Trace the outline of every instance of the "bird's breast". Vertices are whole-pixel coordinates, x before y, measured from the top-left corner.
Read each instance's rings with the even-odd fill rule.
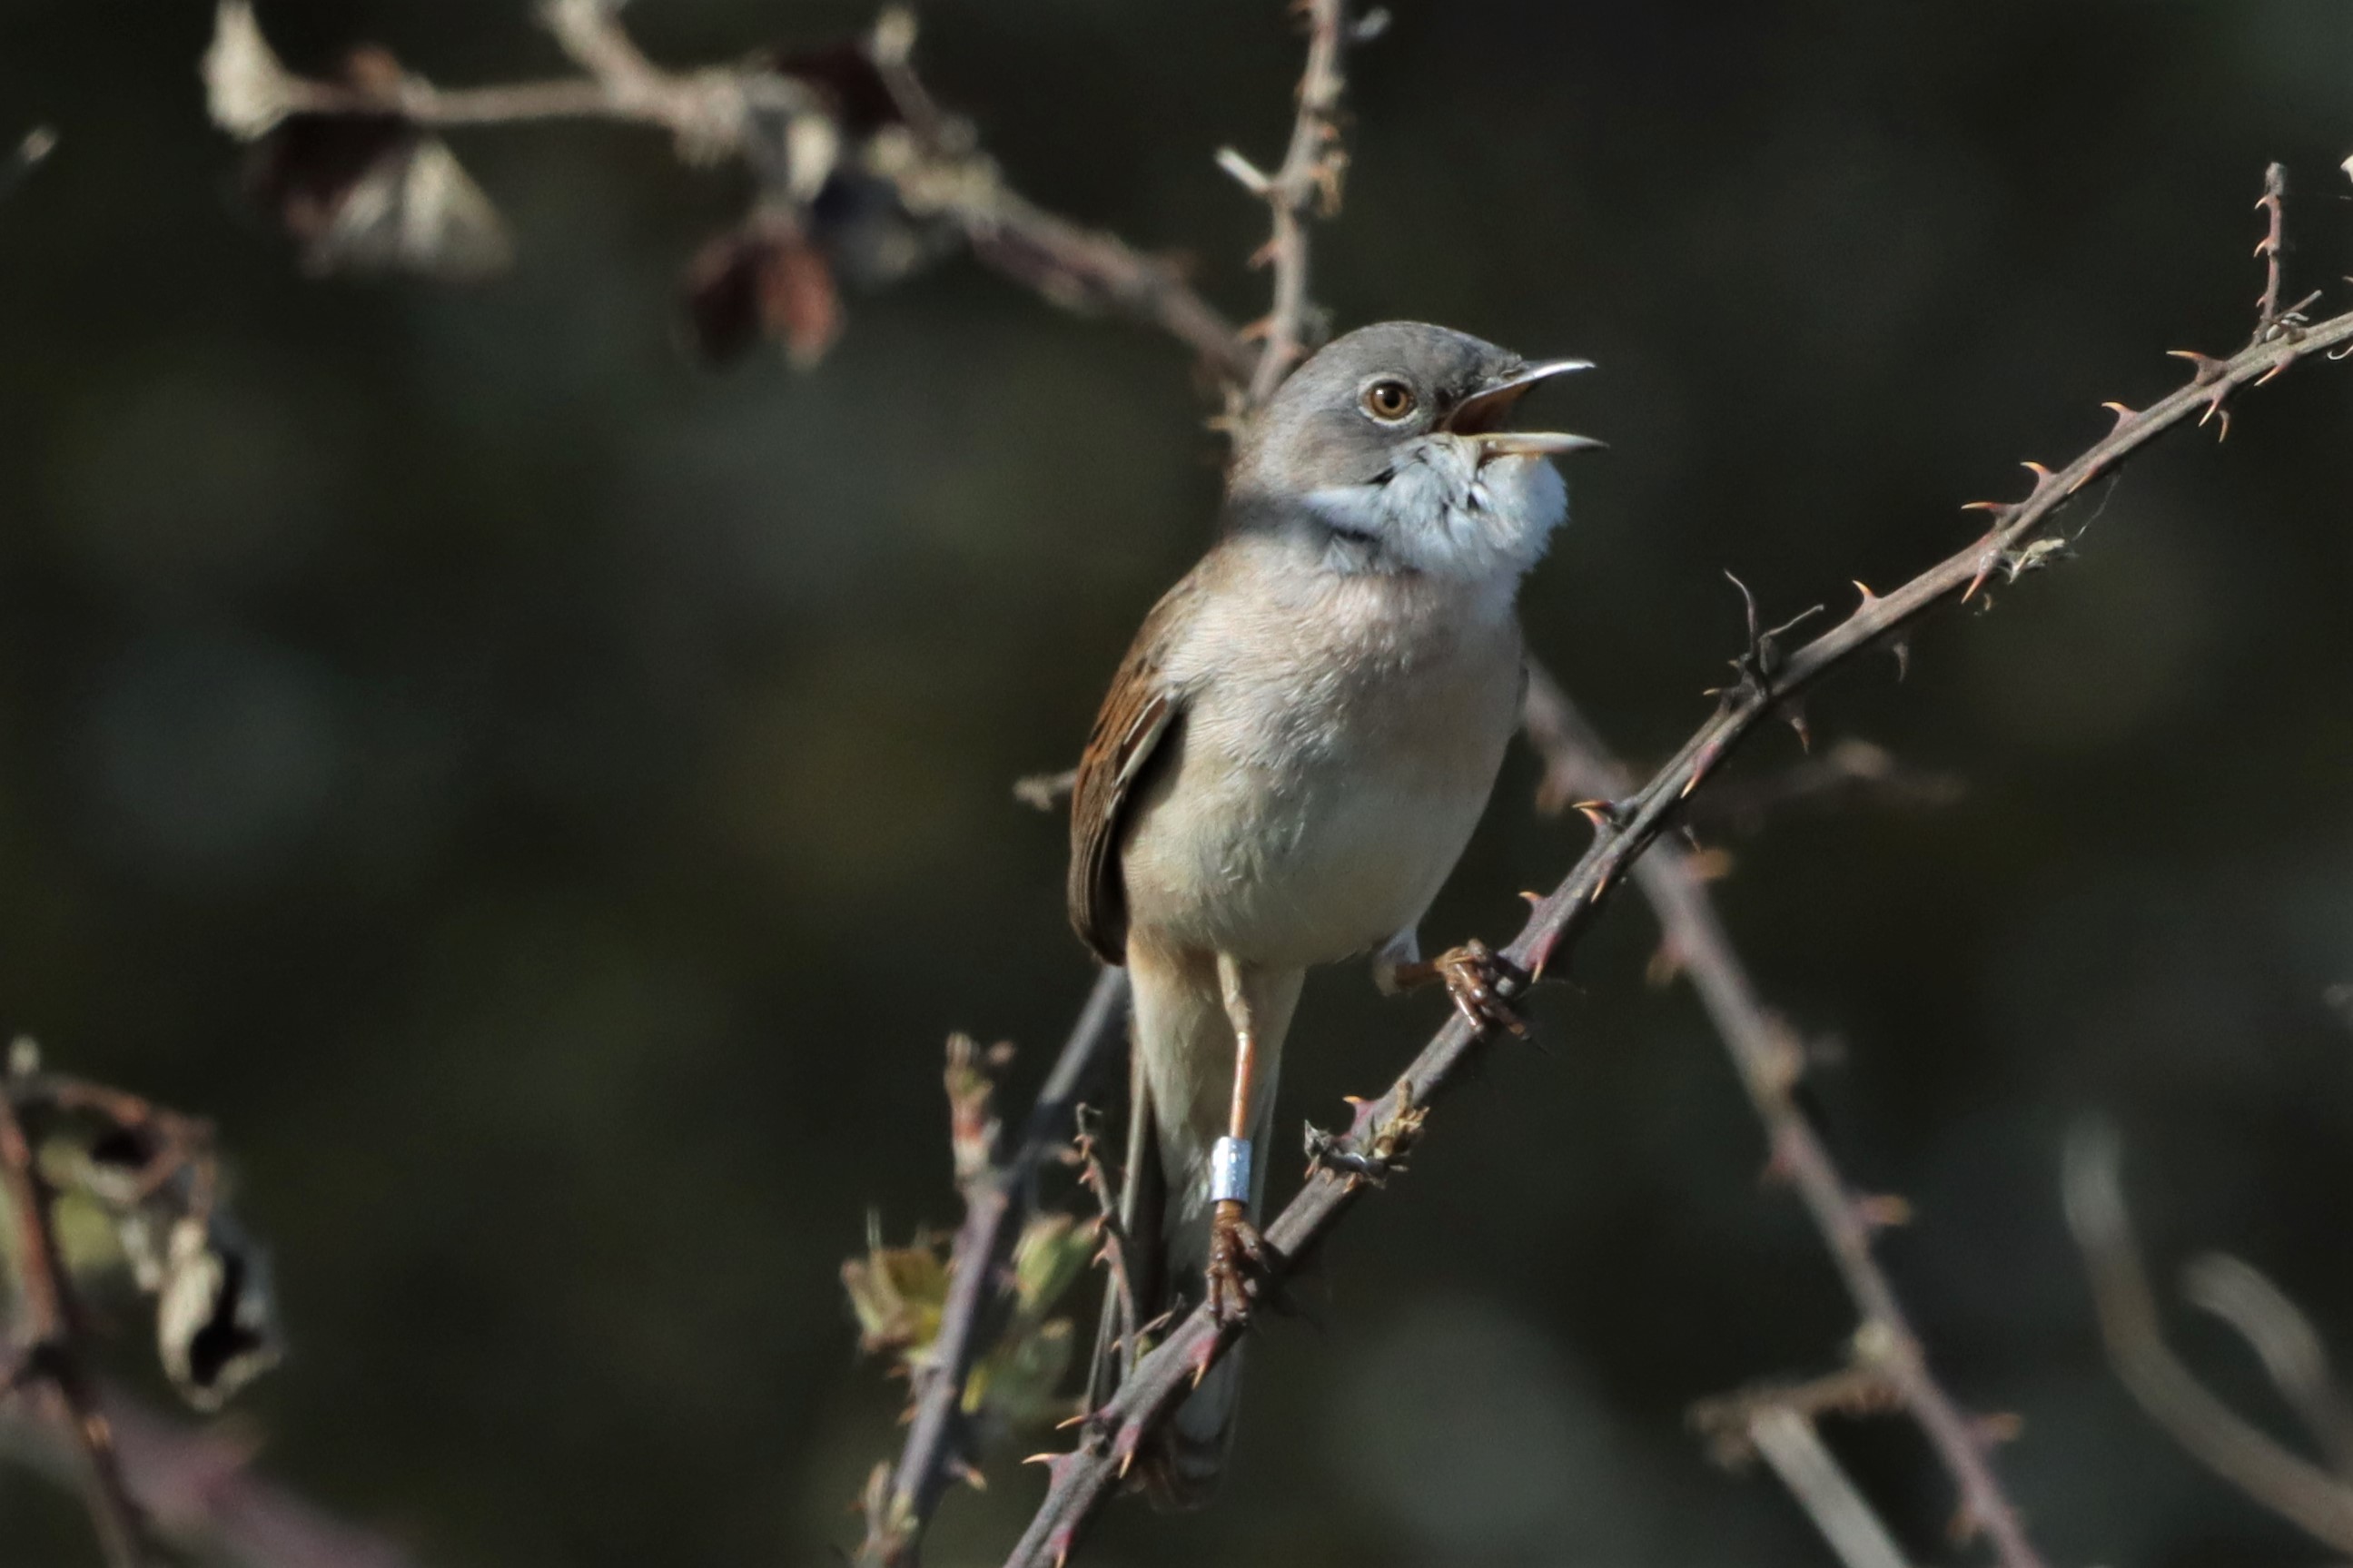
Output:
[[[1142,803],[1123,855],[1132,924],[1138,933],[1186,947],[1210,947],[1262,962],[1302,964],[1333,961],[1377,945],[1418,921],[1455,864],[1485,804],[1515,721],[1522,655],[1518,630],[1506,604],[1501,616],[1473,615],[1409,581],[1353,579],[1308,614],[1229,603],[1198,629],[1183,716],[1169,756]]]

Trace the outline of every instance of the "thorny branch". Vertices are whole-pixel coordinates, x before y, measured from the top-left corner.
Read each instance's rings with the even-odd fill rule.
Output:
[[[2113,1129],[2096,1124],[2077,1128],[2065,1147],[2063,1184],[2066,1216],[2088,1270],[2100,1326],[2112,1366],[2147,1414],[2184,1448],[2213,1472],[2338,1552],[2353,1552],[2353,1483],[2291,1451],[2240,1415],[2200,1383],[2165,1342],[2156,1298],[2131,1227],[2121,1185],[2121,1144]]]
[[[1687,974],[1732,1059],[1768,1140],[1770,1172],[1792,1185],[1826,1244],[1860,1319],[1852,1347],[1858,1369],[1884,1382],[1917,1422],[1958,1490],[1961,1521],[1970,1532],[1982,1529],[2009,1568],[2028,1568],[2040,1561],[2013,1506],[1987,1460],[1985,1432],[1942,1387],[1927,1365],[1925,1351],[1872,1247],[1875,1231],[1905,1217],[1901,1200],[1862,1195],[1851,1189],[1792,1093],[1806,1067],[1803,1048],[1757,994],[1684,849],[1670,843],[1654,845],[1634,864],[1633,877],[1659,921],[1665,962]],[[1631,782],[1553,678],[1532,668],[1523,723],[1545,764],[1544,795],[1556,799],[1620,795]],[[1607,808],[1593,807],[1607,832]]]
[[[1245,393],[1248,409],[1262,405],[1303,353],[1311,332],[1312,306],[1307,294],[1311,216],[1331,216],[1339,207],[1347,156],[1336,117],[1345,82],[1341,68],[1344,43],[1378,31],[1387,18],[1377,10],[1352,28],[1344,0],[1300,0],[1309,32],[1307,60],[1298,89],[1296,115],[1283,159],[1272,175],[1261,171],[1234,148],[1220,149],[1219,164],[1270,207],[1271,236],[1257,258],[1271,264],[1274,277],[1272,306],[1268,315],[1248,331],[1262,342]]]
[[[856,1561],[865,1568],[912,1563],[923,1526],[952,1483],[973,1466],[964,1394],[972,1371],[1001,1334],[1008,1311],[1003,1279],[1043,1163],[1067,1142],[1079,1097],[1107,1049],[1119,1039],[1129,1002],[1124,970],[1103,970],[1025,1121],[1018,1142],[1006,1149],[997,1127],[959,1128],[955,1142],[965,1215],[951,1248],[950,1284],[937,1337],[917,1373],[908,1436],[896,1466],[879,1467],[868,1489],[866,1536]]]
[[[144,1522],[127,1489],[111,1426],[101,1410],[81,1350],[79,1311],[55,1230],[54,1194],[37,1165],[36,1151],[18,1115],[14,1071],[0,1085],[0,1184],[5,1187],[24,1322],[24,1338],[1,1397],[30,1393],[49,1406],[54,1422],[79,1452],[88,1508],[108,1563],[118,1568],[136,1568],[147,1560]]]
[[[1337,0],[1307,0],[1310,53],[1287,156],[1271,176],[1229,151],[1219,162],[1271,206],[1275,306],[1261,325],[1239,336],[1167,265],[1026,204],[970,146],[968,131],[932,110],[904,64],[909,28],[887,14],[868,50],[891,82],[910,134],[866,159],[913,210],[948,216],[984,260],[1060,305],[1112,309],[1165,329],[1231,381],[1247,380],[1241,408],[1261,402],[1301,355],[1311,333],[1305,218],[1335,202],[1345,161],[1336,126],[1340,47],[1379,19],[1349,29]],[[1881,643],[1904,652],[1894,634],[1956,591],[1967,601],[1995,570],[2014,576],[2045,563],[2057,546],[2042,532],[2069,496],[2194,411],[2228,427],[2230,395],[2275,374],[2306,353],[2353,340],[2353,315],[2313,324],[2279,305],[2280,177],[2274,168],[2265,184],[2267,273],[2255,343],[2226,362],[2191,353],[2192,381],[2144,412],[2116,405],[2116,429],[2056,474],[2034,465],[2035,489],[2021,503],[1977,503],[1994,516],[1985,538],[1884,598],[1870,594],[1849,619],[1785,659],[1772,634],[1753,635],[1718,712],[1642,790],[1599,810],[1597,841],[1508,952],[1533,974],[1567,948],[1605,892],[1755,724],[1852,654]],[[1850,1194],[1800,1118],[1787,1114],[1790,1047],[1742,984],[1715,1000],[1737,1004],[1751,1049],[1725,1032],[1784,1165],[1822,1226],[1865,1319],[1857,1350],[1899,1390],[1957,1477],[1967,1517],[1993,1532],[2007,1562],[2033,1562],[1983,1460],[1981,1436],[1934,1384],[1869,1253],[1869,1230],[1891,1219],[1890,1206]],[[649,66],[596,0],[556,0],[550,22],[588,78],[453,93],[404,79],[396,110],[423,124],[447,127],[580,115],[637,121],[670,128],[690,159],[750,154],[741,130],[752,107],[795,110],[791,82],[752,68],[671,76]],[[1090,1428],[1080,1452],[1053,1459],[1050,1497],[1012,1562],[1063,1554],[1134,1443],[1231,1336],[1197,1315],[1177,1329]],[[1389,1168],[1419,1132],[1426,1109],[1478,1041],[1451,1022],[1392,1089],[1340,1138],[1322,1138],[1308,1187],[1276,1220],[1269,1235],[1289,1259],[1322,1235],[1367,1178]],[[871,1560],[902,1562],[956,1462],[955,1381],[942,1374],[919,1392],[915,1430],[892,1483],[888,1517],[869,1528]],[[311,83],[286,112],[380,114],[385,102]],[[1690,868],[1655,858],[1635,863],[1646,892],[1683,884],[1714,923]],[[976,1310],[955,1321],[964,1367],[987,1342]],[[1005,1247],[1016,1228],[973,1210],[965,1231]],[[1025,798],[1053,799],[1060,779],[1025,781]]]
[[[2190,419],[2227,418],[2226,400],[2239,389],[2274,378],[2307,355],[2353,341],[2353,311],[2311,324],[2274,322],[2258,330],[2254,342],[2225,360],[2177,351],[2194,366],[2189,382],[2140,411],[2115,405],[2115,427],[2057,471],[2031,464],[2034,487],[2022,501],[1972,503],[1993,515],[1987,534],[1883,596],[1868,591],[1846,618],[1787,656],[1760,636],[1737,663],[1741,679],[1721,694],[1718,710],[1639,791],[1597,806],[1595,841],[1559,886],[1538,902],[1503,958],[1532,979],[1571,949],[1609,891],[1745,737],[1837,667],[1894,638],[1948,598],[1968,602],[1997,570],[2013,577],[2048,563],[2052,543],[2044,534],[2068,500],[2159,435]],[[1202,1307],[1178,1324],[1086,1425],[1077,1449],[1048,1458],[1049,1493],[1008,1562],[1008,1568],[1060,1563],[1073,1548],[1081,1529],[1121,1478],[1144,1438],[1241,1332]],[[1324,1237],[1374,1174],[1386,1168],[1419,1137],[1429,1110],[1477,1054],[1483,1038],[1458,1016],[1442,1027],[1385,1094],[1361,1105],[1347,1134],[1325,1140],[1301,1191],[1265,1228],[1277,1284],[1299,1258]]]

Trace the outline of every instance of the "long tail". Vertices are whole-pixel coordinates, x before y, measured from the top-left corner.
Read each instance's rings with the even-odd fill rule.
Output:
[[[1164,1312],[1187,1310],[1201,1299],[1213,1216],[1206,1187],[1212,1145],[1228,1129],[1236,1047],[1211,953],[1168,955],[1131,945],[1128,956],[1134,997],[1129,1150],[1122,1207],[1138,1321],[1148,1324]],[[1240,1393],[1240,1347],[1211,1370],[1163,1429],[1159,1444],[1138,1458],[1142,1480],[1155,1502],[1174,1508],[1198,1507],[1211,1496],[1231,1441]],[[1258,1151],[1250,1204],[1253,1221],[1261,1210],[1280,1050],[1304,976],[1295,972],[1272,978],[1258,1014],[1264,1076],[1250,1136]],[[1113,1347],[1118,1310],[1107,1301],[1090,1392],[1095,1404],[1115,1387],[1126,1353]]]

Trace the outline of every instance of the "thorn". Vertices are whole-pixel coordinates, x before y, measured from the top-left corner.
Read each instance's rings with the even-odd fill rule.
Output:
[[[2035,475],[2037,490],[2052,478],[2052,470],[2039,462],[2030,460],[2021,463],[2023,467]]]
[[[2199,386],[2208,385],[2227,372],[2227,363],[2194,351],[2167,351],[2168,357],[2181,358],[2190,363],[2194,367],[2192,384]]]
[[[2116,429],[2120,430],[2137,417],[2139,412],[2120,402],[2112,401],[2104,403],[2099,406],[2112,413],[2116,420]]]
[[[2295,352],[2291,350],[2250,384],[2260,387],[2281,374],[2297,357]]]
[[[1544,900],[1545,895],[1537,891],[1523,889],[1518,896],[1534,907],[1541,906]]]
[[[1852,585],[1856,587],[1861,595],[1861,604],[1859,608],[1866,610],[1873,604],[1879,602],[1879,596],[1871,590],[1866,584],[1859,580],[1852,580]]]
[[[1802,752],[1811,754],[1811,732],[1800,702],[1789,702],[1783,707],[1780,716],[1792,730],[1800,742]]]
[[[1897,679],[1900,684],[1908,677],[1910,638],[1906,637],[1892,640],[1888,647],[1898,666]]]
[[[2012,510],[2012,503],[1987,500],[1978,500],[1963,504],[1959,510],[1965,511],[1977,510],[1998,514],[2005,513]]]
[[[1683,956],[1672,941],[1662,941],[1645,965],[1644,982],[1653,989],[1663,989],[1673,982],[1684,966]]]
[[[1979,559],[1977,572],[1962,595],[1960,603],[1967,605],[1983,586],[1993,570],[2000,563],[2001,552],[1997,534],[1989,532],[1984,542],[1985,549]]]
[[[1067,1430],[1082,1425],[1090,1419],[1092,1413],[1083,1410],[1055,1425],[1051,1429],[1057,1431]],[[1024,1463],[1030,1462],[1025,1459]]]
[[[1019,1462],[1024,1465],[1037,1464],[1047,1466],[1050,1470],[1056,1463],[1067,1456],[1052,1452],[1040,1452],[1025,1458]]]
[[[1914,1212],[1910,1203],[1899,1194],[1873,1194],[1855,1198],[1853,1205],[1856,1218],[1866,1229],[1874,1231],[1903,1226],[1911,1222]]]
[[[967,1460],[959,1458],[950,1459],[945,1467],[951,1476],[977,1491],[985,1492],[988,1489],[986,1477]]]

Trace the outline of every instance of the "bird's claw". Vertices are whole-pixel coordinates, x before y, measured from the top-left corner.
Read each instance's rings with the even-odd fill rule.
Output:
[[[1506,983],[1514,991],[1525,989],[1526,978],[1517,966],[1491,951],[1482,941],[1472,939],[1438,956],[1430,965],[1436,977],[1443,983],[1459,1014],[1473,1029],[1482,1034],[1499,1026],[1520,1037],[1527,1036],[1528,1026],[1503,993]]]
[[[1249,1219],[1241,1203],[1219,1202],[1214,1214],[1206,1275],[1208,1305],[1220,1322],[1231,1324],[1245,1321],[1268,1270],[1269,1250],[1261,1234]]]

